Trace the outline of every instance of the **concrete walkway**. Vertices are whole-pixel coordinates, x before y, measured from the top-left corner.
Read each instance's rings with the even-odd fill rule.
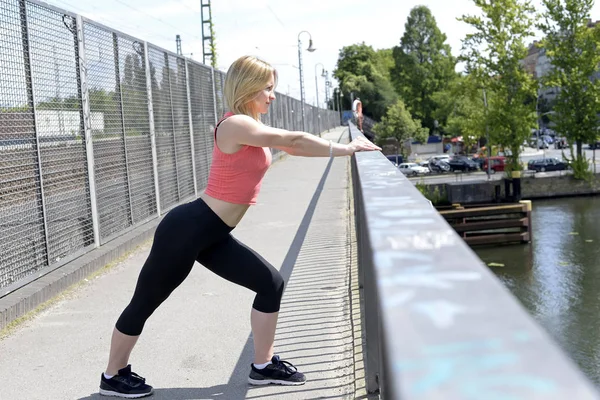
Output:
[[[288,281],[281,311],[275,350],[305,373],[309,379],[305,386],[252,388],[246,382],[253,355],[249,318],[253,293],[219,278],[197,264],[188,278],[151,317],[131,358],[133,369],[156,388],[154,399],[344,399],[355,398],[354,335],[350,292],[349,177],[349,159],[287,157],[273,165],[266,177],[258,205],[252,207],[243,221],[234,231],[234,235],[260,253],[281,271]],[[68,293],[44,311],[32,317],[0,341],[0,400],[73,399],[104,399],[97,394],[100,375],[106,365],[111,331],[118,316],[131,297],[139,271],[149,251],[149,241],[121,262]],[[346,141],[347,129],[339,128],[323,135],[329,139]]]

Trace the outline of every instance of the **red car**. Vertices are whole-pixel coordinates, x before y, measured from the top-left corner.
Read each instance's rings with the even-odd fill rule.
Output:
[[[488,168],[488,161],[492,160],[491,161],[490,166],[490,172],[491,174],[495,174],[497,172],[501,172],[505,170],[506,158],[502,156],[493,156],[495,157],[486,158],[483,163],[482,170],[486,172],[487,174]]]

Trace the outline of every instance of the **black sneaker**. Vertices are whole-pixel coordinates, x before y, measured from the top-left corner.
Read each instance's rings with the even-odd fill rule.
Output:
[[[271,360],[272,364],[270,364],[263,369],[258,369],[251,363],[251,371],[248,380],[251,385],[267,385],[271,384],[284,385],[303,385],[306,381],[305,375],[297,371],[297,369],[289,362],[280,360],[279,356],[275,355]]]
[[[101,374],[100,395],[127,398],[139,398],[151,395],[153,392],[153,388],[145,383],[145,379],[136,374],[131,371],[131,365],[128,366],[118,371],[118,375],[113,376],[111,379],[106,379],[103,373]]]

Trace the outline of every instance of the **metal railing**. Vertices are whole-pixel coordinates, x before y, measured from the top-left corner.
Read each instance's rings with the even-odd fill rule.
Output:
[[[529,315],[522,306],[402,173],[378,152],[361,152],[351,159],[358,247],[359,277],[363,307],[365,363],[367,391],[380,394],[383,399],[423,400],[536,399],[599,399],[597,391],[572,362]],[[351,139],[363,134],[350,122]]]
[[[70,12],[33,0],[0,0],[0,241],[0,297],[147,221],[159,217],[176,205],[195,197],[206,185],[214,141],[213,132],[216,121],[228,109],[223,96],[225,73],[185,58]],[[301,101],[277,93],[278,99],[265,119],[266,124],[299,131],[301,124]],[[338,113],[305,105],[308,131],[316,135],[317,115],[324,130],[340,125]]]

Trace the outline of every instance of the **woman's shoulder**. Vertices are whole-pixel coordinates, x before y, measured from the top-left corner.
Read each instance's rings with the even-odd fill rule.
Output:
[[[229,131],[231,130],[248,129],[255,128],[261,124],[251,117],[244,114],[233,114],[227,115],[227,113],[218,128]]]

